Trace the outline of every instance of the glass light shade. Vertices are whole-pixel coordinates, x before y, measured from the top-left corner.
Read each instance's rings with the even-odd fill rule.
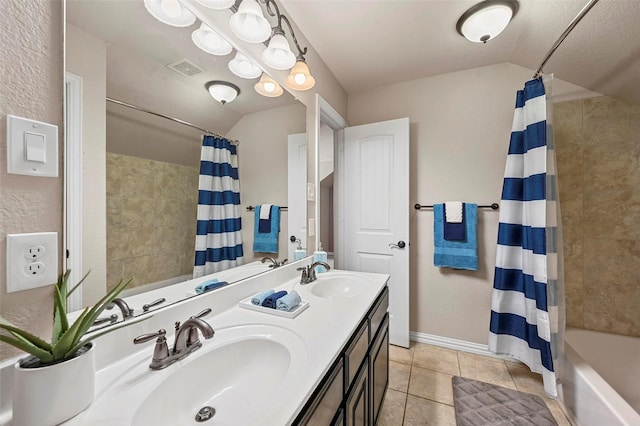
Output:
[[[223,38],[215,31],[205,24],[203,22],[199,28],[192,33],[192,39],[195,45],[205,52],[215,55],[222,56],[229,54],[233,49],[232,45]]]
[[[262,72],[261,68],[248,59],[246,56],[239,52],[237,52],[234,58],[229,62],[228,67],[236,76],[247,79],[251,79],[259,77]]]
[[[240,90],[238,87],[231,83],[223,81],[209,81],[205,86],[205,87],[213,98],[217,101],[224,105],[234,100],[240,92]]]
[[[144,0],[144,5],[148,12],[155,18],[161,22],[174,27],[188,27],[195,23],[196,17],[189,11],[177,0]]]
[[[235,3],[235,0],[197,0],[199,3],[209,8],[217,10],[222,10],[231,8]]]
[[[267,97],[277,97],[283,94],[283,88],[274,80],[268,75],[263,73],[261,77],[259,82],[254,85],[255,90],[260,94]]]
[[[256,0],[243,0],[238,9],[230,18],[230,26],[235,35],[240,39],[246,42],[253,43],[261,43],[267,40],[271,34],[271,27],[268,21],[264,17],[261,9]]]
[[[296,58],[291,50],[288,42],[284,35],[276,33],[272,36],[268,46],[262,53],[262,60],[270,67],[277,70],[287,70],[294,66]]]
[[[458,32],[470,41],[478,43],[484,43],[500,34],[506,28],[517,9],[517,2],[513,1],[486,1],[469,9],[459,20],[457,26]]]
[[[307,65],[304,61],[298,60],[290,72],[286,79],[286,85],[290,88],[294,90],[302,91],[311,89],[315,85],[315,81],[314,77],[310,73],[310,71]]]

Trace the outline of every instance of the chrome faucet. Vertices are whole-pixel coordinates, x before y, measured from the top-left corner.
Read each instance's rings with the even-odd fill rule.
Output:
[[[120,298],[116,298],[108,305],[107,305],[106,309],[111,309],[115,306],[118,306],[122,313],[123,319],[125,319],[133,317],[134,310],[128,306],[126,302],[122,299]]]
[[[301,275],[300,284],[307,284],[312,282],[317,279],[315,268],[317,266],[321,266],[326,267],[327,271],[331,269],[330,265],[325,262],[321,261],[317,261],[308,266],[304,267],[297,268],[298,271],[302,271]]]
[[[269,257],[266,257],[262,258],[261,262],[264,263],[268,261],[272,263],[267,267],[271,268],[275,268],[274,269],[285,264],[286,263],[288,259],[286,259],[281,262],[276,259]]]
[[[151,340],[157,338],[151,363],[149,365],[149,369],[154,370],[160,370],[187,356],[202,346],[202,344],[199,339],[198,330],[202,332],[204,338],[209,339],[213,337],[215,333],[213,329],[202,317],[207,315],[212,311],[209,308],[204,310],[197,315],[191,317],[182,323],[178,322],[175,323],[176,331],[174,344],[172,350],[169,349],[165,335],[166,331],[162,328],[156,333],[145,334],[137,337],[133,340],[133,344],[140,344]]]

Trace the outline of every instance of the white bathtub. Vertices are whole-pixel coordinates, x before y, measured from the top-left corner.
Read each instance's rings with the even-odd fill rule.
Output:
[[[559,373],[562,384],[559,397],[572,420],[579,426],[640,426],[640,338],[629,337],[586,330],[569,328],[566,332],[565,341],[565,353],[561,363]]]

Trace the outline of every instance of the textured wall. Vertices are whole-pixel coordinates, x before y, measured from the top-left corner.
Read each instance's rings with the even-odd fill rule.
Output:
[[[605,97],[584,100],[559,103],[554,106],[554,118],[564,243],[567,319],[568,326],[640,337],[640,108]]]
[[[107,285],[110,289],[122,278],[135,277],[133,287],[192,273],[195,245],[195,233],[198,189],[198,167],[189,167],[107,152]]]
[[[0,0],[0,53],[0,159],[0,315],[18,325],[29,329],[42,336],[47,336],[51,327],[52,286],[47,286],[36,289],[6,294],[6,234],[30,232],[57,231],[61,243],[62,219],[62,155],[60,155],[60,178],[45,178],[6,174],[6,114],[16,115],[59,125],[59,152],[63,152],[62,134],[63,114],[63,63],[62,59],[63,37],[62,25],[63,21],[61,1]],[[18,353],[0,342],[0,359]]]

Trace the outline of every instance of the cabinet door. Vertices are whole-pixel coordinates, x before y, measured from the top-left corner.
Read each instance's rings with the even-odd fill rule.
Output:
[[[373,424],[377,423],[378,417],[388,384],[389,376],[389,343],[388,314],[384,319],[379,329],[379,333],[371,347],[369,356],[370,364],[371,402]]]
[[[296,425],[304,425],[325,426],[330,425],[341,405],[344,393],[343,388],[343,362],[341,357],[340,360],[327,375],[324,383],[317,394],[313,396],[311,402],[305,407],[304,411],[293,424]]]
[[[369,370],[368,361],[366,358],[357,375],[353,385],[345,402],[345,406],[346,426],[368,426],[370,423],[369,390]]]

